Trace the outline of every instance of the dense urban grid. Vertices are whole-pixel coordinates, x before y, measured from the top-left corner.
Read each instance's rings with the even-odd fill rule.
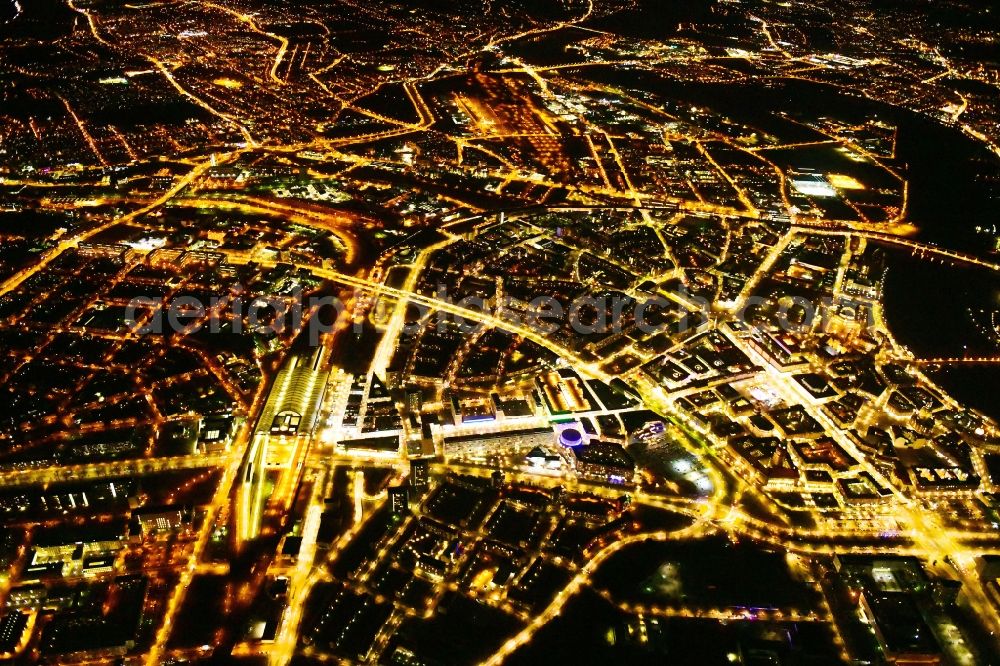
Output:
[[[0,662],[65,664],[288,663],[446,664],[1000,664],[1000,22],[1000,10],[977,0],[143,0],[0,0]]]

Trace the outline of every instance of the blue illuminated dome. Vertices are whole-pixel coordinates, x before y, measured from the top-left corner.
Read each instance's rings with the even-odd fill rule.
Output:
[[[562,445],[568,447],[576,447],[583,444],[583,435],[578,429],[572,428],[567,428],[560,433],[559,440]]]

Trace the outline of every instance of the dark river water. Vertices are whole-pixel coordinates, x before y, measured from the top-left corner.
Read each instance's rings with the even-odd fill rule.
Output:
[[[0,23],[6,23],[15,17],[18,12],[18,7],[13,0],[0,0]]]

